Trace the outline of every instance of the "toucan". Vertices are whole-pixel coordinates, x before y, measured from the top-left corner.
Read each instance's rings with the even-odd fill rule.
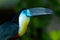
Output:
[[[19,16],[19,28],[18,33],[20,37],[24,35],[25,34],[29,23],[32,16],[38,16],[42,15],[53,14],[53,11],[51,9],[40,7],[36,7],[38,8],[33,8],[22,10]]]

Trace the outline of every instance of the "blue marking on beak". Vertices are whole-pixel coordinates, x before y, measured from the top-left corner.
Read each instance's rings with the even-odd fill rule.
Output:
[[[29,9],[27,9],[27,14],[25,15],[29,16],[32,16]]]

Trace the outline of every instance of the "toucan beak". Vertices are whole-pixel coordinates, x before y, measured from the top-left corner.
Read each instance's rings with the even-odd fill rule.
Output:
[[[20,15],[19,18],[19,31],[18,32],[21,37],[25,32],[26,32],[28,24],[29,24],[30,18],[32,16],[44,15],[48,14],[52,14],[52,10],[44,8],[30,8],[32,9],[23,10]]]
[[[47,15],[48,14],[50,15],[50,14],[53,14],[53,10],[47,8],[31,8],[31,9],[27,9],[28,13],[26,14],[27,16],[39,16],[39,15]],[[28,14],[29,13],[29,14]]]

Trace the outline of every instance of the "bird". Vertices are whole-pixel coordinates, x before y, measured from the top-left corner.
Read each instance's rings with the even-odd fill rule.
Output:
[[[42,15],[53,14],[53,10],[47,8],[39,7],[35,7],[37,8],[32,8],[23,10],[20,12],[19,19],[19,25],[18,34],[20,37],[24,35],[25,34],[29,23],[32,16],[38,16]]]

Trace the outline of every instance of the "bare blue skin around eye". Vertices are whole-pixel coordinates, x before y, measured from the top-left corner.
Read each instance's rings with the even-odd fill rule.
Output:
[[[31,17],[32,16],[29,9],[25,10],[24,9],[21,13],[21,14],[25,14],[27,16]]]

